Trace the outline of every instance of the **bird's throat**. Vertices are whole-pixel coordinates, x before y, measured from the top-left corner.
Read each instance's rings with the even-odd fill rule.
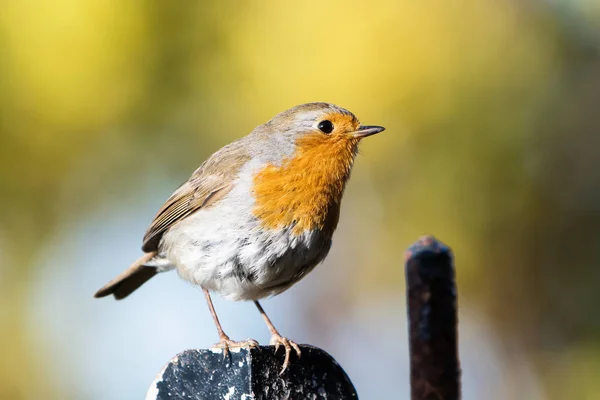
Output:
[[[254,189],[255,203],[254,214],[265,229],[280,229],[293,226],[292,232],[297,235],[316,229],[331,236],[337,226],[341,201],[345,186],[350,174],[357,149],[358,141],[344,136],[329,136],[319,133],[307,135],[298,140],[296,153],[293,157],[283,162],[280,166],[269,165],[254,176]]]

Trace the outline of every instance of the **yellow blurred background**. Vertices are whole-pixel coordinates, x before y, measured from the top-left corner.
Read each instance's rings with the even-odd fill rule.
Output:
[[[364,123],[385,126],[387,131],[364,142],[347,192],[331,256],[306,279],[286,293],[264,303],[283,335],[327,349],[342,363],[364,399],[409,398],[402,251],[423,234],[432,233],[455,250],[461,312],[460,339],[465,399],[596,399],[600,390],[600,3],[596,0],[470,0],[459,2],[373,0],[369,1],[237,2],[23,0],[2,3],[0,25],[0,399],[141,399],[155,374],[176,353],[190,347],[207,347],[218,339],[200,292],[173,276],[156,278],[127,301],[92,300],[93,292],[140,255],[141,235],[164,200],[209,154],[291,106],[310,101],[331,101],[354,112]],[[225,329],[234,339],[253,337],[266,343],[268,335],[252,304],[217,302]]]

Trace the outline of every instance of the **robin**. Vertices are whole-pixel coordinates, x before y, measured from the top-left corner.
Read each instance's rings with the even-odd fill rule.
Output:
[[[182,186],[175,191],[158,212],[144,237],[142,249],[145,254],[95,294],[97,298],[111,295],[122,300],[155,275],[175,269],[181,278],[201,287],[204,293],[220,339],[215,347],[221,348],[226,356],[229,348],[258,346],[255,340],[233,341],[223,332],[209,293],[214,292],[229,300],[251,300],[256,305],[272,335],[270,343],[278,350],[281,344],[286,350],[281,373],[287,368],[292,347],[300,357],[300,349],[296,343],[280,335],[259,303],[260,299],[282,293],[305,276],[327,256],[332,243],[332,236],[338,224],[341,199],[353,165],[359,142],[364,138],[383,131],[381,126],[363,126],[351,112],[330,103],[307,103],[284,111],[246,136],[222,148],[207,159]]]

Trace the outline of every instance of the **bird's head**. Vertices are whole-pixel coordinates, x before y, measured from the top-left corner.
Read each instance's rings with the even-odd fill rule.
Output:
[[[357,117],[349,111],[333,104],[321,102],[304,104],[294,107],[279,114],[262,126],[261,132],[267,140],[286,141],[302,148],[319,145],[338,145],[343,143],[349,147],[356,147],[361,139],[383,131],[385,128],[378,126],[367,126],[361,125]]]
[[[383,126],[363,126],[351,112],[330,103],[309,103],[297,106],[281,113],[265,124],[256,129],[254,133],[262,142],[261,153],[269,158],[268,165],[255,176],[255,192],[257,203],[257,213],[269,227],[281,227],[294,223],[298,232],[317,227],[332,232],[336,225],[340,201],[356,155],[359,142],[364,138],[383,131]]]

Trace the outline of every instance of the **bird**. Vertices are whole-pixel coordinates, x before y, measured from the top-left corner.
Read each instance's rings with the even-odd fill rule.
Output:
[[[279,333],[262,307],[259,300],[282,293],[303,278],[325,259],[332,245],[332,238],[339,221],[341,201],[362,139],[383,131],[385,127],[361,125],[354,113],[331,103],[315,102],[296,106],[280,113],[245,136],[230,143],[214,153],[170,196],[159,210],[143,237],[142,250],[144,254],[127,269],[96,292],[94,297],[99,298],[111,295],[118,300],[125,298],[154,276],[175,269],[180,277],[202,289],[219,336],[219,342],[213,345],[226,355],[230,348],[259,346],[255,340],[233,341],[223,330],[211,299],[211,292],[232,301],[253,301],[271,333],[270,344],[275,346],[276,353],[281,345],[286,351],[281,373],[289,366],[292,348],[300,358],[301,350],[297,344]]]

